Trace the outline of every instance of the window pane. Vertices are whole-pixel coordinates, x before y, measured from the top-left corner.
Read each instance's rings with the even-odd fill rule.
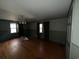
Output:
[[[42,33],[43,31],[43,24],[39,24],[39,32]]]
[[[10,33],[16,33],[18,28],[16,27],[18,27],[16,23],[10,23]]]
[[[11,33],[16,33],[16,29],[11,29]]]
[[[16,23],[11,23],[10,26],[10,28],[16,28]]]

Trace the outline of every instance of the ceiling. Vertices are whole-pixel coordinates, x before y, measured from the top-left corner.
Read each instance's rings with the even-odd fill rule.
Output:
[[[6,16],[4,17],[11,20],[17,20],[17,16],[19,16],[19,15],[25,18],[31,19],[35,20],[34,19],[40,20],[39,19],[54,18],[59,17],[63,17],[67,15],[71,2],[71,0],[0,0],[0,14],[1,12],[0,17],[4,16],[2,17]]]

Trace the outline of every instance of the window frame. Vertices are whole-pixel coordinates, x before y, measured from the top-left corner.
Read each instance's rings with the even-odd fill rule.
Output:
[[[10,23],[10,33],[13,33],[11,34],[16,33],[18,32],[18,24],[17,23]],[[11,31],[14,29],[15,29],[15,31]],[[14,27],[12,27],[12,24],[13,24]]]

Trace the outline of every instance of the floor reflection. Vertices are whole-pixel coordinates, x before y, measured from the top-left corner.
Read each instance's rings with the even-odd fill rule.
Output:
[[[10,45],[10,49],[11,53],[14,53],[18,51],[19,49],[20,44],[19,40],[15,40],[11,42]]]

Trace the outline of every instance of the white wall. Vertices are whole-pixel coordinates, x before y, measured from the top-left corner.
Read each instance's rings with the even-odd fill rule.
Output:
[[[73,7],[72,20],[72,27],[71,36],[71,40],[70,53],[70,59],[79,59],[79,0],[74,0]]]
[[[72,22],[72,29],[71,38],[71,42],[72,42],[77,45],[79,46],[79,0],[73,0],[75,1],[73,5],[73,9]]]
[[[59,18],[61,19],[50,20],[49,23],[50,23],[49,26],[49,38],[51,41],[63,44],[65,44],[66,36],[66,32],[67,22],[67,18]]]
[[[66,31],[67,19],[68,18],[60,18],[62,19],[51,20],[50,23],[50,30],[55,31]]]

